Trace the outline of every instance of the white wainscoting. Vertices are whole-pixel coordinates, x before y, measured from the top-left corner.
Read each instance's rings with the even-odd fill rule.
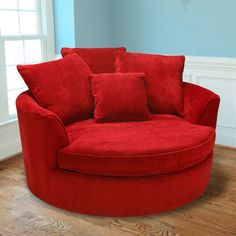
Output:
[[[15,121],[0,126],[0,160],[3,160],[14,155],[22,151],[20,140],[18,127],[18,123],[19,122]]]
[[[218,145],[219,144],[236,147],[236,58],[230,59],[231,58],[186,57],[186,64],[184,74],[184,80],[188,82],[194,83],[207,88],[215,92],[221,96],[221,100],[218,118],[217,133],[217,137],[216,141]],[[6,159],[6,158],[15,154],[21,152],[21,147],[18,128],[18,124],[16,121],[0,126],[0,160]]]
[[[217,134],[216,143],[219,144],[236,147],[236,58],[219,58],[197,57],[186,57],[186,64],[184,74],[184,80],[188,82],[194,83],[209,89],[220,95],[221,99],[219,111],[218,115],[217,130]]]

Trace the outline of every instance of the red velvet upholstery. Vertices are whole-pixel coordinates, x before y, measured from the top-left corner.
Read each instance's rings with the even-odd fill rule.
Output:
[[[219,96],[211,91],[199,86],[189,83],[184,83],[184,109],[185,113],[184,118],[194,124],[198,124],[208,126],[212,126],[210,127],[216,128],[216,124],[220,98]]]
[[[194,166],[181,171],[174,172],[167,174],[157,175],[142,177],[113,177],[90,175],[86,175],[75,172],[69,172],[57,170],[52,170],[50,178],[51,183],[50,196],[45,201],[58,207],[77,212],[94,215],[105,216],[137,216],[141,215],[154,214],[176,208],[191,201],[203,194],[208,184],[209,180],[212,163],[212,154],[200,163]]]
[[[56,61],[43,63],[34,65],[18,65],[17,68],[37,102],[43,107],[57,114],[65,124],[71,123],[80,120],[89,118],[92,116],[93,108],[89,82],[88,78],[92,72],[84,61],[77,55],[73,54],[65,58]]]
[[[147,54],[137,53],[126,53],[123,57],[122,62],[117,66],[116,72],[142,72],[146,74],[145,79],[147,86],[147,90],[149,107],[151,112],[155,114],[167,114],[182,115],[183,109],[183,94],[182,75],[184,67],[185,57],[183,56],[167,56]]]
[[[184,153],[189,155],[188,157],[178,156],[174,157],[170,152],[173,158],[177,158],[180,162],[178,168],[168,173],[157,173],[150,176],[134,176],[130,177],[105,176],[98,174],[84,174],[77,171],[70,171],[59,167],[61,156],[64,151],[72,146],[78,136],[86,131],[94,135],[96,130],[88,128],[97,125],[98,129],[107,125],[109,126],[108,135],[111,135],[111,129],[114,129],[114,123],[106,123],[92,124],[91,120],[81,121],[81,127],[76,123],[70,125],[65,127],[59,117],[50,111],[43,108],[35,102],[28,92],[20,95],[17,100],[17,107],[27,181],[30,190],[39,198],[55,206],[69,210],[82,213],[105,216],[126,216],[150,214],[175,208],[192,200],[201,195],[206,189],[209,179],[212,162],[212,142],[208,148],[196,149],[189,146],[189,148],[195,151]],[[216,117],[214,97],[219,103],[219,97],[198,86],[194,87],[196,97],[191,94],[193,87],[187,83],[184,86],[185,101],[186,113],[185,118],[196,124],[200,123],[205,126],[214,126],[216,122]],[[176,147],[180,150],[187,145],[196,144],[198,138],[199,144],[203,144],[203,140],[207,140],[208,135],[214,132],[212,128],[194,125],[189,124],[174,116],[158,116],[151,121],[137,122],[137,126],[142,126],[146,123],[156,122],[160,128],[162,124],[167,123],[173,126],[173,131],[168,129],[169,135],[165,134],[159,134],[159,137],[165,137],[169,142],[173,144],[172,135],[177,136],[178,125],[173,124],[177,122],[181,127],[187,127],[186,130],[181,129],[180,135],[185,135],[192,130],[194,135],[190,135],[186,145],[177,137],[172,148]],[[191,98],[195,100],[200,93],[203,97],[213,96],[212,99],[206,99],[199,104],[207,109],[199,109],[201,114],[199,119],[195,113],[194,107],[191,108]],[[141,146],[137,145],[128,151],[134,155],[135,149],[141,150]],[[163,148],[159,145],[160,150],[164,152],[171,147],[165,144]],[[153,141],[155,130],[148,129]],[[168,162],[166,159],[161,165],[165,163],[172,167],[174,162]],[[182,165],[189,161],[194,165],[188,166]],[[134,166],[137,168],[137,160],[135,156]],[[146,159],[143,157],[141,165],[145,164]],[[140,139],[136,133],[134,141]],[[129,126],[129,123],[123,123],[123,126]],[[86,143],[83,136],[80,141]],[[211,117],[209,120],[201,117]],[[209,156],[204,156],[200,157],[201,153]],[[116,144],[121,148],[121,143]],[[137,127],[137,131],[143,128]],[[129,135],[128,131],[124,136]],[[131,168],[130,163],[127,168]],[[145,148],[148,149],[147,143]],[[149,147],[149,151],[153,150]],[[127,157],[123,157],[127,161]],[[197,131],[195,134],[193,130]]]
[[[33,192],[39,197],[43,199],[46,199],[50,190],[50,185],[48,181],[51,170],[58,167],[57,160],[58,151],[62,148],[68,146],[69,142],[67,133],[63,124],[59,117],[50,111],[47,110],[38,105],[28,92],[20,95],[17,100],[17,109],[22,145],[24,160],[27,182]]]
[[[94,115],[96,122],[107,122],[130,121],[139,121],[150,120],[151,116],[147,106],[147,98],[146,87],[143,79],[145,74],[139,73],[109,73],[105,74],[95,74],[91,76],[91,86],[92,92],[94,99],[95,108]]]
[[[61,53],[63,57],[70,54],[75,53],[76,53],[83,58],[83,59],[88,65],[93,72],[94,73],[110,73],[115,72],[115,70],[117,66],[120,62],[120,60],[126,51],[127,50],[123,47],[119,48],[62,48]]]
[[[215,139],[215,133],[213,128],[204,126],[194,125],[180,118],[170,115],[153,115],[153,120],[144,122],[129,122],[97,124],[92,120],[81,121],[73,124],[66,127],[70,145],[60,150],[58,158],[58,164],[60,168],[77,171],[81,173],[110,176],[141,176],[163,174],[181,170],[195,165],[208,157],[212,151]]]

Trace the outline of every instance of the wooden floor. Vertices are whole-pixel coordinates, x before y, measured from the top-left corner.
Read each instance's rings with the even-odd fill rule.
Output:
[[[51,206],[39,200],[30,193],[25,183],[24,170],[22,160],[20,156],[11,159],[4,162],[0,163],[0,235],[12,235],[16,236],[27,235],[35,236],[40,235],[63,235],[102,236],[155,235],[172,236],[176,235],[199,236],[205,235],[216,236],[236,235],[236,150],[227,149],[222,147],[216,147],[212,174],[210,183],[208,188],[204,195],[191,203],[170,212],[142,217],[119,218],[101,217],[95,217],[68,212]]]

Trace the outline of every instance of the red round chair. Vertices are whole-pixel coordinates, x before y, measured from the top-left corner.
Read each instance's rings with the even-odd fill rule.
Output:
[[[208,184],[212,163],[216,122],[219,103],[219,96],[208,90],[196,85],[184,83],[184,117],[182,118],[172,115],[153,115],[151,121],[95,124],[92,119],[76,122],[65,127],[58,116],[38,105],[29,92],[22,93],[17,100],[17,107],[27,181],[29,188],[34,195],[48,203],[64,209],[76,212],[104,216],[130,216],[151,214],[172,209],[182,205],[200,196],[205,190]]]

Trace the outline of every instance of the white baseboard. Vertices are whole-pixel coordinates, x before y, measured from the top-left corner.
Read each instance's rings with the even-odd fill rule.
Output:
[[[9,157],[21,152],[22,148],[21,149],[21,145],[18,128],[18,123],[19,122],[16,121],[3,125],[0,126],[0,161],[7,159]]]
[[[236,129],[229,128],[223,127],[218,126],[217,129],[216,134],[216,143],[221,145],[233,147],[236,147]]]

